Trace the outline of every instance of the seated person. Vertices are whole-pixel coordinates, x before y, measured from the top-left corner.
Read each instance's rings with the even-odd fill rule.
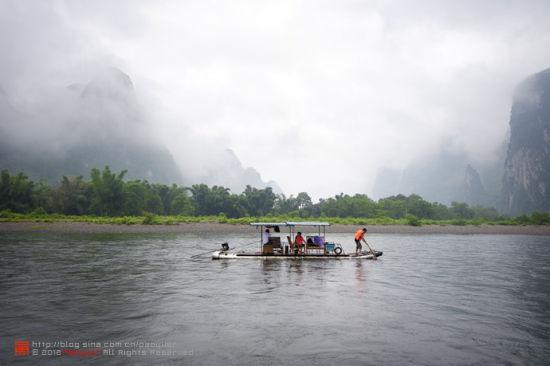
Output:
[[[262,244],[265,244],[263,245],[270,243],[271,236],[270,234],[270,230],[268,229],[267,228],[263,234],[262,232]]]
[[[303,237],[301,232],[297,232],[297,234],[295,238],[295,243],[298,248],[298,250],[301,254],[302,250],[303,245],[304,247],[305,241]]]

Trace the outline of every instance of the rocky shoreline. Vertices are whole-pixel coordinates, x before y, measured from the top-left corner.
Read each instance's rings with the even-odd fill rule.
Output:
[[[197,233],[255,233],[257,228],[247,225],[240,225],[213,223],[184,223],[172,225],[121,225],[74,222],[55,222],[51,223],[37,222],[1,222],[0,227],[0,234],[5,233],[30,232],[43,233],[80,233],[84,234],[91,233]],[[499,234],[522,235],[550,235],[550,226],[524,225],[481,225],[477,226],[469,225],[462,226],[450,225],[427,225],[423,226],[391,225],[369,225],[369,234],[383,233],[388,234],[463,234],[467,235],[476,234]],[[327,233],[352,233],[359,227],[355,225],[341,225],[337,224],[327,228]]]

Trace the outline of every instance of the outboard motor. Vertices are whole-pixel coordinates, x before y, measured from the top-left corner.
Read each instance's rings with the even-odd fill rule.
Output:
[[[221,244],[222,248],[223,253],[224,252],[229,250],[229,244],[226,242]]]

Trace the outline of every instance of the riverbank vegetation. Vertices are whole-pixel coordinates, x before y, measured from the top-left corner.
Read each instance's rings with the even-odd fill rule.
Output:
[[[256,221],[298,221],[308,219],[328,221],[334,224],[373,225],[391,225],[402,224],[414,226],[439,224],[464,225],[496,224],[509,225],[550,225],[550,213],[535,213],[512,218],[501,216],[494,208],[472,207],[464,203],[453,202],[450,206],[428,202],[417,195],[397,195],[374,201],[364,194],[348,195],[343,193],[314,203],[305,191],[295,196],[276,195],[271,188],[258,189],[249,186],[240,194],[232,193],[228,188],[198,184],[188,187],[150,183],[145,180],[124,181],[125,171],[115,173],[106,166],[103,170],[91,169],[90,180],[79,177],[63,177],[58,185],[49,185],[42,181],[36,182],[29,180],[22,172],[12,176],[6,169],[0,173],[0,221],[68,221],[107,224],[171,224],[201,222],[213,222],[235,224],[246,224]]]

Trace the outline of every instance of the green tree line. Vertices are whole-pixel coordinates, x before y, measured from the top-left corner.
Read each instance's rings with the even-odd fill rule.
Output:
[[[343,193],[314,203],[306,192],[288,196],[275,194],[270,187],[259,189],[249,186],[241,193],[237,194],[222,186],[208,186],[204,184],[197,184],[190,187],[150,183],[145,180],[123,180],[127,171],[113,172],[108,166],[101,170],[92,168],[89,181],[80,177],[69,177],[63,176],[58,185],[50,186],[42,181],[34,182],[22,173],[12,175],[6,170],[1,171],[0,190],[0,211],[7,210],[19,213],[52,213],[69,215],[128,216],[137,216],[146,214],[198,216],[215,215],[224,215],[229,218],[253,217],[284,215],[291,217],[313,218],[319,217],[364,218],[379,218],[408,219],[412,225],[417,219],[432,220],[468,220],[482,218],[494,221],[500,217],[496,209],[478,206],[472,207],[464,203],[453,202],[450,206],[426,201],[417,195],[397,195],[375,201],[363,194],[349,195]]]

